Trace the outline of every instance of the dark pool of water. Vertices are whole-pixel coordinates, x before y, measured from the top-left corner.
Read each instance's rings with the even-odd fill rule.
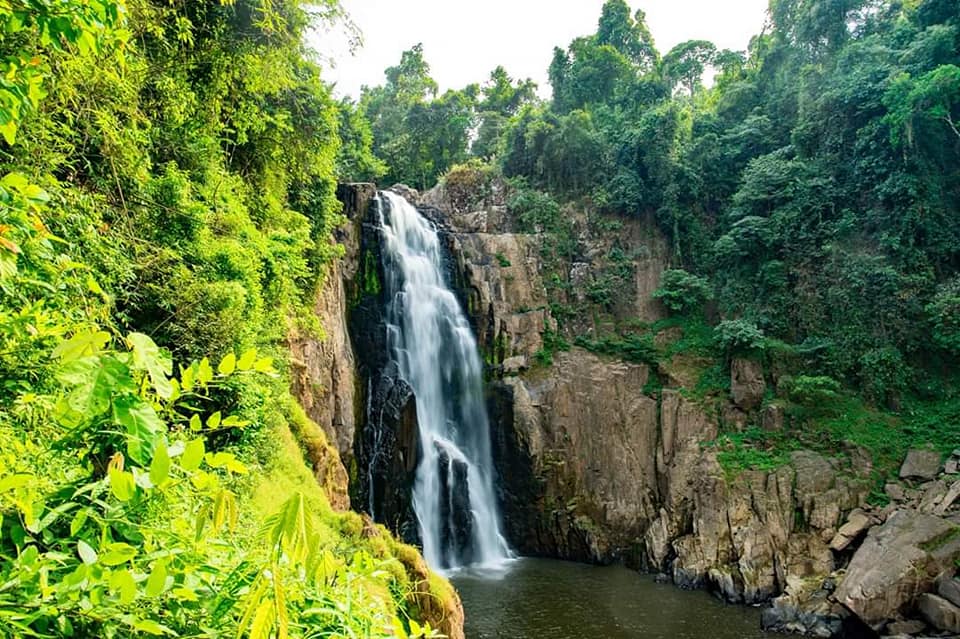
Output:
[[[461,595],[466,613],[466,634],[468,639],[510,638],[515,639],[757,639],[771,636],[760,631],[760,610],[745,607],[726,605],[704,592],[684,592],[671,585],[655,583],[652,577],[621,567],[598,567],[550,560],[520,559],[499,572],[472,571],[455,574],[451,578]]]

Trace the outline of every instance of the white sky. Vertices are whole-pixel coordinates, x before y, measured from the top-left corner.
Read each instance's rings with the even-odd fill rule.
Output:
[[[502,63],[513,78],[531,78],[539,84],[541,95],[549,95],[546,73],[554,46],[566,47],[573,38],[594,32],[604,0],[340,0],[363,36],[363,46],[351,56],[346,39],[337,32],[313,36],[311,44],[332,62],[325,79],[336,82],[336,94],[358,97],[361,85],[382,85],[384,68],[397,64],[403,51],[422,41],[425,57],[441,90],[463,87],[473,82],[484,83],[492,69]],[[769,0],[627,0],[633,9],[643,9],[659,50],[664,54],[677,43],[691,39],[708,39],[719,47],[745,51],[751,37],[762,30]]]

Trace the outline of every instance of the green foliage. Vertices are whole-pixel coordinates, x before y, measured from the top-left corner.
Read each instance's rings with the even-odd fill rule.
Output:
[[[737,319],[739,320],[726,320],[719,323],[715,328],[715,340],[720,349],[729,357],[739,355],[753,355],[763,351],[767,343],[765,335],[755,324],[747,320]]]
[[[285,341],[296,330],[316,329],[310,307],[327,263],[341,251],[330,238],[341,218],[335,198],[338,116],[354,156],[341,166],[371,161],[362,122],[333,102],[301,42],[312,18],[338,14],[336,2],[320,2],[309,15],[297,2],[31,0],[0,5],[4,75],[0,88],[0,124],[5,140],[0,166],[0,506],[0,635],[17,637],[294,636],[352,631],[355,636],[433,636],[435,631],[414,621],[414,566],[392,540],[374,544],[333,511],[298,447],[282,445],[293,433]],[[275,508],[280,496],[282,523],[261,536],[255,532]],[[320,434],[310,445],[328,447]]]
[[[558,332],[548,328],[541,333],[543,343],[541,348],[535,353],[535,357],[540,364],[544,366],[551,366],[553,363],[553,357],[556,352],[569,350],[570,345],[564,337]]]
[[[653,293],[653,297],[660,300],[669,310],[682,315],[689,315],[701,311],[703,306],[712,296],[709,282],[704,278],[694,275],[682,269],[671,269],[664,271],[661,277],[660,287]]]
[[[960,277],[955,277],[939,286],[931,302],[927,305],[926,310],[931,319],[932,327],[932,337],[938,345],[952,353],[960,355]]]
[[[627,334],[619,337],[604,337],[597,340],[593,340],[580,336],[575,340],[575,344],[592,352],[616,356],[626,361],[654,366],[658,363],[659,355],[650,335]]]
[[[674,85],[679,84],[692,96],[702,89],[701,80],[707,66],[713,64],[717,55],[716,47],[711,42],[700,40],[690,40],[677,45],[663,57],[663,75]]]
[[[370,123],[373,135],[373,152],[386,163],[387,169],[384,179],[388,184],[402,183],[421,189],[430,187],[451,167],[466,160],[468,155],[469,134],[475,123],[475,108],[479,89],[475,84],[462,91],[449,91],[438,97],[436,82],[429,76],[430,70],[424,57],[422,44],[402,53],[400,65],[386,69],[386,85],[379,87],[365,88],[360,101],[360,108]]]
[[[746,470],[772,471],[789,463],[789,452],[796,443],[777,433],[770,433],[752,426],[742,432],[722,434],[717,440],[707,443],[708,447],[716,449],[718,462],[729,475],[735,476]]]
[[[840,398],[841,385],[834,379],[827,376],[815,376],[799,375],[801,376],[783,378],[780,383],[780,387],[789,399],[805,408],[820,411],[829,411],[831,407],[837,403]]]

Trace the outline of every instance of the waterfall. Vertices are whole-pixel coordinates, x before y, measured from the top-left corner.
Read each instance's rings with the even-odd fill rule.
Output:
[[[482,390],[482,365],[475,339],[466,317],[443,274],[439,236],[433,224],[420,215],[416,208],[399,195],[384,191],[377,199],[384,250],[385,292],[387,296],[387,345],[403,377],[413,390],[416,399],[420,457],[415,476],[412,499],[427,562],[434,569],[449,569],[471,564],[493,565],[510,556],[509,548],[501,533],[493,482],[489,421]]]

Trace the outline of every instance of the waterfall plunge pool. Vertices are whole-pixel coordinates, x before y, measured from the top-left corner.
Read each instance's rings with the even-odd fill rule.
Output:
[[[525,558],[509,562],[500,570],[463,569],[449,575],[460,594],[466,612],[466,639],[759,639],[772,636],[760,630],[760,609],[724,604],[705,592],[685,592],[670,584],[656,584],[652,577],[619,566],[601,567],[552,560]]]

